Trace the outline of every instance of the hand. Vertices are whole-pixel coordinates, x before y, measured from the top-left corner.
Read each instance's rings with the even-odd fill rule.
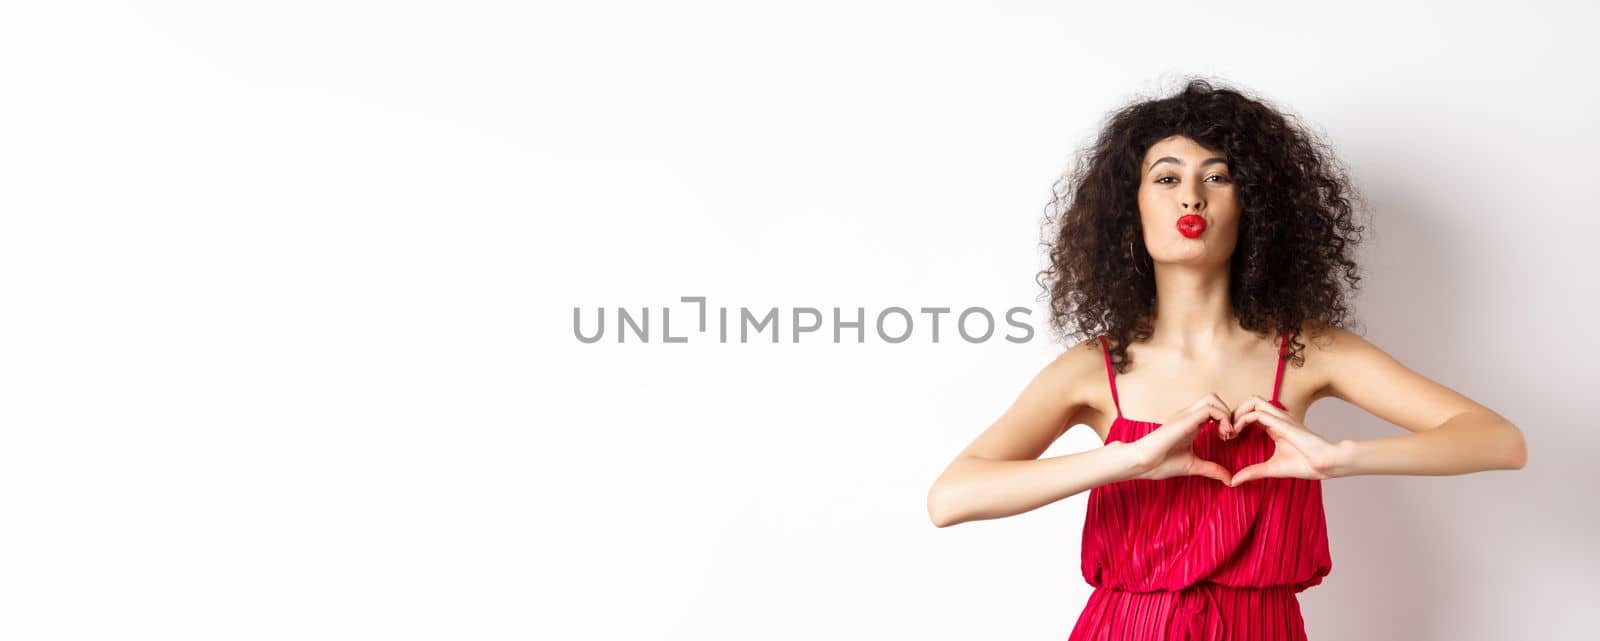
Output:
[[[1257,396],[1252,396],[1235,410],[1231,429],[1227,435],[1231,438],[1247,425],[1257,424],[1268,433],[1275,445],[1274,453],[1266,460],[1238,470],[1227,483],[1233,488],[1252,479],[1275,477],[1320,480],[1332,477],[1328,472],[1338,457],[1338,447],[1327,442],[1286,411]]]
[[[1230,485],[1233,477],[1226,468],[1215,462],[1199,458],[1193,453],[1192,446],[1201,425],[1214,419],[1221,425],[1231,427],[1233,419],[1222,400],[1214,394],[1209,394],[1192,405],[1177,416],[1164,422],[1157,428],[1129,444],[1135,453],[1141,472],[1133,478],[1154,480],[1186,475],[1195,475],[1209,477]]]

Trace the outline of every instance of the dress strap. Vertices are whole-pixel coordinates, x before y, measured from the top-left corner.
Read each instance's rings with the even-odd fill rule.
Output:
[[[1285,364],[1285,356],[1287,352],[1289,334],[1283,334],[1282,339],[1280,343],[1279,356],[1277,364],[1277,371],[1273,387],[1273,391],[1272,404],[1278,405],[1279,392]]]
[[[1119,399],[1115,383],[1115,373],[1112,364],[1110,355],[1103,335],[1099,337],[1105,360],[1109,386],[1118,418],[1122,418]]]

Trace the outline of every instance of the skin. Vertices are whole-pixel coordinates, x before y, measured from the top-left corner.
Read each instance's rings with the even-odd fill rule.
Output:
[[[930,488],[926,506],[935,527],[1020,514],[1107,483],[1198,474],[1232,486],[1271,476],[1325,480],[1358,475],[1452,475],[1525,467],[1527,456],[1522,430],[1489,408],[1412,370],[1360,336],[1337,327],[1304,326],[1309,345],[1303,367],[1286,366],[1278,398],[1290,411],[1269,404],[1277,362],[1278,337],[1256,335],[1242,328],[1229,310],[1228,262],[1237,240],[1240,205],[1226,162],[1206,162],[1223,155],[1178,135],[1153,145],[1144,156],[1138,199],[1146,249],[1153,259],[1157,299],[1152,338],[1128,347],[1135,366],[1115,378],[1124,418],[1157,421],[1163,425],[1133,442],[1105,442],[1115,413],[1098,339],[1074,344],[1036,374],[1002,415],[956,456]],[[1203,423],[1215,419],[1224,438],[1236,437],[1245,427],[1264,429],[1277,444],[1272,458],[1234,473],[1195,456],[1188,446]],[[1303,422],[1311,404],[1328,397],[1342,399],[1403,430],[1403,434],[1375,439],[1329,441]],[[1091,450],[1041,459],[1040,455],[1073,425],[1093,428],[1104,445]],[[1177,232],[1177,218],[1196,212],[1208,222],[1204,233],[1192,240]]]

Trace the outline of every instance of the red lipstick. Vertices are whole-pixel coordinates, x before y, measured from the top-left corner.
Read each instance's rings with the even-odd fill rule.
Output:
[[[1188,214],[1179,218],[1177,222],[1178,231],[1188,238],[1197,238],[1202,234],[1206,226],[1206,222],[1204,218],[1196,214]]]

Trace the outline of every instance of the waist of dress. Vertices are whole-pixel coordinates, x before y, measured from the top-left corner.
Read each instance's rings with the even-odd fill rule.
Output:
[[[1262,586],[1232,586],[1208,582],[1199,582],[1180,589],[1129,590],[1110,586],[1096,587],[1090,597],[1086,612],[1138,613],[1133,619],[1121,614],[1109,617],[1138,628],[1171,628],[1171,638],[1213,641],[1231,638],[1243,632],[1251,632],[1242,638],[1303,641],[1303,626],[1297,592],[1293,584],[1281,584]],[[1282,634],[1264,635],[1260,627],[1266,622],[1278,622],[1288,626]]]
[[[1095,591],[1110,591],[1140,594],[1154,594],[1198,591],[1225,592],[1244,592],[1256,594],[1274,594],[1279,593],[1294,596],[1299,592],[1297,584],[1287,583],[1268,585],[1231,585],[1206,581],[1202,581],[1179,588],[1166,588],[1162,587],[1140,588],[1117,585],[1094,586]]]

